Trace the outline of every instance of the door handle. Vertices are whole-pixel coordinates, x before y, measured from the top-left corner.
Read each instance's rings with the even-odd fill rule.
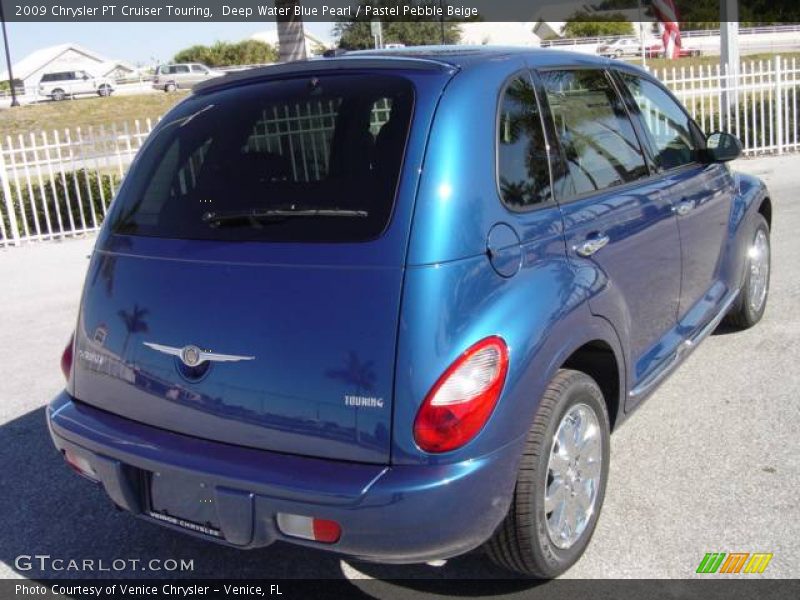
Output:
[[[609,236],[603,235],[588,240],[574,247],[574,249],[577,254],[583,257],[590,257],[603,248],[610,242]]]
[[[686,200],[681,202],[680,202],[674,210],[680,216],[685,216],[689,214],[695,207],[695,202]]]

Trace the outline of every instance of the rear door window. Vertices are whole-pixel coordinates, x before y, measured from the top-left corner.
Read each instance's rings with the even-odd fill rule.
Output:
[[[506,87],[501,98],[497,138],[497,166],[499,187],[502,200],[508,207],[518,210],[530,209],[549,201],[551,196],[548,152],[535,92],[529,76],[518,76]]]
[[[558,181],[557,192],[559,199],[565,200],[633,182],[649,175],[643,152],[623,102],[603,70],[563,70],[542,72],[541,77],[546,93],[555,128],[566,163],[566,169]]]
[[[365,241],[380,236],[391,216],[412,113],[414,96],[412,83],[402,77],[383,75],[360,76],[340,75],[251,84],[190,98],[165,118],[140,156],[116,202],[112,222],[115,233],[187,239],[289,241]]]

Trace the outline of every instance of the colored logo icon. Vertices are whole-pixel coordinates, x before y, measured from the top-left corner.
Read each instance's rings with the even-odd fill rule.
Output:
[[[764,572],[769,564],[773,557],[773,553],[706,553],[704,557],[697,568],[696,573],[705,574],[738,574],[742,573],[747,574],[759,574]]]

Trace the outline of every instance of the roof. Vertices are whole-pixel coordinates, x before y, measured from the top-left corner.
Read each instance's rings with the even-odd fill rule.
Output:
[[[531,67],[562,62],[582,64],[608,64],[608,59],[590,54],[543,48],[531,48],[512,46],[418,46],[406,48],[385,50],[371,50],[347,53],[343,58],[360,56],[383,57],[397,57],[412,58],[442,62],[460,68],[465,69],[475,65],[504,58],[524,57],[529,63]]]
[[[126,71],[133,72],[137,70],[135,66],[125,61],[119,60],[108,60],[98,64],[86,68],[96,75],[104,75],[118,68],[120,68]]]
[[[201,93],[251,81],[284,75],[359,68],[368,69],[386,68],[428,70],[465,70],[490,61],[524,58],[532,68],[563,65],[604,66],[611,64],[611,59],[589,54],[550,49],[492,46],[422,46],[391,49],[349,52],[329,58],[309,59],[230,73],[223,77],[209,80],[195,86],[194,90]]]
[[[13,66],[13,71],[15,79],[25,79],[51,62],[66,52],[70,50],[83,54],[88,58],[98,62],[106,62],[106,58],[75,43],[67,43],[47,47],[37,50],[18,61]],[[6,70],[0,75],[0,79],[8,79],[8,71]]]

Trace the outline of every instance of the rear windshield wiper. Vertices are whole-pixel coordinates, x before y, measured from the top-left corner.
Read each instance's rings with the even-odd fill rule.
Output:
[[[254,209],[239,211],[217,212],[209,212],[203,215],[202,221],[211,225],[215,225],[227,222],[244,221],[255,221],[270,220],[281,221],[288,218],[314,218],[318,217],[325,218],[366,218],[370,214],[366,211],[360,210],[311,208],[307,209],[282,208],[278,209]]]

